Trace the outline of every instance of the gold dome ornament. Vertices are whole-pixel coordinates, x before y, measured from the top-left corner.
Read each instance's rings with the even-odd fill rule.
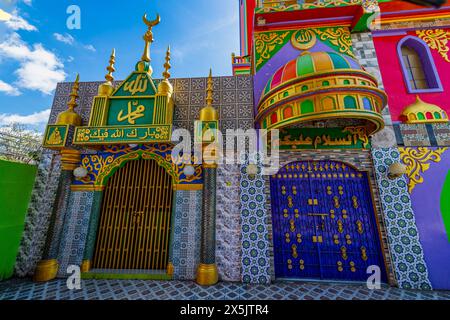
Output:
[[[163,94],[172,95],[173,93],[173,87],[169,80],[167,79],[169,79],[171,75],[169,71],[171,67],[170,60],[171,60],[170,53],[170,46],[169,46],[166,53],[164,68],[165,70],[162,75],[164,79],[159,83],[158,88],[158,92],[159,94]]]
[[[151,77],[153,70],[150,64],[151,60],[150,55],[150,47],[154,40],[153,34],[152,30],[154,26],[158,25],[161,21],[159,13],[154,21],[149,21],[145,13],[143,17],[143,22],[147,25],[148,29],[146,33],[144,34],[143,39],[145,42],[144,52],[141,58],[141,61],[138,62],[136,66],[136,71],[141,72],[147,72]]]
[[[213,84],[212,75],[212,71],[210,68],[210,73],[208,79],[207,92],[206,105],[200,112],[200,121],[217,121],[219,120],[219,116],[217,111],[213,106],[212,108],[213,96]]]
[[[416,101],[412,104],[406,107],[402,112],[402,117],[404,122],[409,124],[430,123],[446,123],[449,121],[447,113],[443,109],[436,105],[425,102],[416,94]]]
[[[114,66],[115,62],[115,49],[113,49],[110,58],[108,67],[106,68],[108,72],[109,73],[105,75],[106,82],[100,85],[98,90],[98,94],[102,96],[109,96],[113,93],[115,89],[113,83],[114,79],[113,74],[116,71]]]
[[[82,121],[80,115],[75,112],[74,109],[78,106],[77,101],[78,97],[79,97],[78,93],[79,87],[79,75],[78,73],[70,95],[70,100],[68,104],[68,108],[67,110],[60,113],[57,118],[56,124],[59,125],[65,125],[80,126]]]

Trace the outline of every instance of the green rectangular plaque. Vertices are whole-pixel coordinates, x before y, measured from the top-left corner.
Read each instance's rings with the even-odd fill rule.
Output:
[[[54,149],[60,149],[65,147],[69,130],[69,125],[48,125],[45,132],[44,139],[43,147],[45,148]]]

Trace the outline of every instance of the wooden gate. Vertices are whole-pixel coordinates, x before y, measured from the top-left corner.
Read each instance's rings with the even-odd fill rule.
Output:
[[[146,270],[165,270],[168,263],[171,224],[172,202],[173,193],[171,176],[153,160],[145,160],[141,159],[129,162],[111,177],[105,189],[93,263],[93,267],[97,269],[123,269]]]

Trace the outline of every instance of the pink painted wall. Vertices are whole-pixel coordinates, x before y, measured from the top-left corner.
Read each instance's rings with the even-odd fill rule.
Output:
[[[406,32],[399,32],[394,35],[375,35],[373,39],[380,68],[382,75],[383,82],[385,90],[388,95],[388,102],[391,115],[393,121],[400,121],[400,116],[404,108],[415,101],[415,94],[411,94],[407,92],[407,88],[405,83],[399,58],[397,52],[397,46],[400,40],[408,35],[412,36],[416,36],[415,30]],[[450,114],[450,63],[444,60],[437,50],[430,49],[443,87],[443,92],[433,93],[420,93],[419,95],[423,101],[437,105]]]

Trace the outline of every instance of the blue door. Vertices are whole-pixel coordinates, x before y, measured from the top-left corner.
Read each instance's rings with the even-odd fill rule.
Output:
[[[315,279],[351,281],[366,281],[368,277],[366,272],[368,266],[375,265],[379,266],[382,272],[382,280],[386,281],[384,262],[381,252],[380,240],[367,173],[358,171],[342,163],[330,161],[307,161],[290,163],[271,177],[271,189],[275,270],[276,278]]]

